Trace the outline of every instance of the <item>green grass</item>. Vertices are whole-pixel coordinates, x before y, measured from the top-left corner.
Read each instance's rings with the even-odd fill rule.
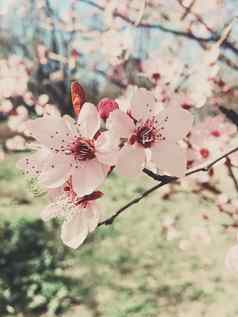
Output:
[[[220,224],[228,220],[219,214],[212,202],[206,201],[195,195],[184,191],[176,194],[169,200],[162,199],[160,192],[154,194],[149,198],[129,209],[116,220],[113,226],[100,227],[95,234],[91,235],[83,247],[73,253],[72,265],[66,274],[78,280],[78,293],[81,299],[81,305],[76,305],[63,317],[88,317],[92,316],[115,317],[196,317],[200,316],[211,317],[233,317],[238,315],[237,297],[238,277],[226,272],[223,264],[225,252],[233,242],[228,235],[223,235]],[[0,210],[1,218],[15,221],[21,217],[38,217],[40,210],[46,203],[46,197],[34,197],[29,191],[29,185],[26,179],[14,168],[16,158],[12,157],[1,163],[0,174]],[[101,207],[105,215],[109,215],[128,200],[150,186],[153,182],[144,178],[136,182],[132,182],[112,175],[104,187],[105,195],[101,201]],[[207,226],[210,231],[212,242],[209,246],[198,240],[194,242],[187,251],[180,250],[178,246],[179,240],[187,239],[193,225],[204,225],[202,218],[202,213],[208,214],[211,219],[211,224]],[[168,215],[177,218],[177,227],[180,235],[177,240],[167,241],[162,231],[161,224],[162,219]]]

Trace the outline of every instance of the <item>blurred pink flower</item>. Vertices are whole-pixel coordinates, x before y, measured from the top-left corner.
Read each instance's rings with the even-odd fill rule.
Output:
[[[17,135],[13,137],[6,140],[6,144],[5,144],[7,149],[13,151],[21,151],[26,149],[26,142],[25,138],[19,135]]]
[[[117,153],[117,146],[112,146],[108,141],[107,133],[99,133],[100,123],[100,119],[96,108],[93,104],[85,103],[79,115],[77,124],[70,116],[61,117],[54,115],[46,115],[42,118],[31,120],[26,123],[26,127],[34,138],[40,143],[41,149],[36,153],[20,161],[18,165],[24,170],[31,175],[38,176],[39,183],[48,188],[55,188],[61,186],[72,175],[72,184],[75,192],[80,196],[89,194],[102,184],[111,166],[115,164]]]
[[[45,222],[55,217],[58,217],[63,219],[61,234],[61,238],[64,244],[71,248],[75,249],[79,247],[84,241],[87,237],[89,233],[93,232],[96,228],[101,218],[101,213],[99,207],[95,201],[103,195],[103,193],[99,191],[94,192],[88,195],[81,197],[77,196],[73,189],[71,181],[67,181],[62,187],[49,191],[49,195],[53,197],[53,201],[41,212],[41,217]]]
[[[115,66],[122,63],[128,59],[131,53],[132,49],[132,35],[129,31],[125,32],[118,32],[118,30],[117,30],[112,29],[102,33],[100,37],[99,36],[98,44],[102,53],[107,59],[107,60],[110,64]]]
[[[186,168],[186,157],[185,153],[179,146],[177,142],[187,135],[191,128],[193,119],[189,112],[178,107],[171,107],[158,113],[158,108],[153,95],[145,89],[141,88],[136,91],[133,96],[130,103],[130,108],[127,113],[123,112],[119,109],[112,112],[107,122],[107,126],[112,139],[117,139],[124,140],[125,144],[120,151],[116,169],[122,175],[134,177],[139,175],[145,165],[147,160],[153,162],[160,169],[169,173],[174,176],[184,176]]]
[[[224,115],[217,115],[213,117],[208,117],[203,121],[196,124],[193,128],[189,137],[189,141],[192,146],[189,151],[191,160],[190,165],[199,164],[205,161],[213,158],[218,155],[222,153],[231,139],[236,134],[237,130],[235,125],[225,120]]]
[[[232,273],[238,273],[238,245],[233,245],[228,251],[226,255],[225,261],[225,265],[227,270]]]

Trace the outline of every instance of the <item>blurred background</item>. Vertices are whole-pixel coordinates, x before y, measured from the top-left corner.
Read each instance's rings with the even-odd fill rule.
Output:
[[[202,57],[208,46],[217,41],[227,25],[233,20],[232,32],[222,45],[218,63],[220,70],[207,97],[205,108],[198,109],[183,100],[183,106],[189,108],[194,114],[198,132],[206,128],[200,125],[200,120],[218,116],[219,120],[212,123],[217,127],[210,134],[209,144],[199,144],[199,163],[204,162],[209,153],[219,154],[225,146],[237,140],[238,62],[237,24],[235,18],[238,13],[238,0],[165,0],[122,0],[118,1],[102,0],[0,0],[0,241],[0,316],[43,317],[58,315],[68,317],[173,317],[204,316],[233,317],[238,314],[237,295],[238,275],[225,270],[224,261],[227,250],[236,240],[238,206],[237,199],[238,184],[234,179],[237,173],[236,156],[233,163],[233,178],[229,177],[225,164],[220,164],[208,175],[202,175],[166,186],[146,200],[131,208],[111,226],[100,227],[79,250],[72,251],[61,244],[58,221],[45,224],[39,218],[40,211],[47,203],[47,198],[16,167],[16,162],[27,150],[27,139],[24,134],[24,123],[28,118],[40,116],[47,112],[55,112],[73,114],[70,93],[70,83],[75,79],[85,88],[87,100],[96,104],[104,97],[125,100],[135,84],[156,91],[160,89],[159,77],[167,78],[166,84],[176,77],[181,65],[185,68],[202,66]],[[155,183],[145,177],[136,182],[112,174],[103,188],[106,194],[101,203],[104,214],[108,215]],[[210,76],[205,74],[194,78],[191,87],[186,87],[187,91],[197,88],[202,94],[206,94],[204,87]]]

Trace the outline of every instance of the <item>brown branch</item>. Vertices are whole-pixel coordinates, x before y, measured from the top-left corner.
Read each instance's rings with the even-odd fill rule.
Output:
[[[180,20],[183,21],[191,11],[191,10],[195,4],[196,2],[196,0],[193,0],[189,5],[188,7],[184,6],[182,2],[180,1],[179,0],[179,4],[184,7],[185,11],[182,16]]]
[[[214,35],[217,36],[216,32],[210,28],[200,15],[192,11],[192,9],[194,5],[196,0],[192,2],[191,3],[188,7],[182,3],[184,2],[180,0],[177,0],[181,7],[185,9],[185,15],[183,19],[189,14],[191,14],[196,18],[199,23],[203,25],[206,29],[208,31]]]
[[[192,10],[196,0],[193,1],[188,7],[184,5],[182,1],[181,0],[177,0],[181,7],[183,7],[185,10],[184,14],[181,19],[183,20],[188,14],[190,14],[194,16],[200,24],[204,26],[209,33],[214,37],[218,37],[218,33],[210,27],[208,25],[203,19],[200,15],[193,11]],[[230,59],[223,54],[220,54],[219,60],[220,60],[224,63],[229,67],[233,69],[238,70],[238,65],[237,65]],[[235,47],[235,43],[230,41],[228,42],[227,38],[226,40],[227,42],[234,47]]]
[[[135,198],[119,209],[111,216],[99,223],[98,226],[107,225],[111,225],[118,216],[130,207],[138,203],[143,199],[145,198],[158,189],[167,184],[175,182],[179,178],[166,175],[158,175],[147,169],[142,170],[148,175],[154,179],[160,182],[160,183],[152,187],[137,197]],[[205,166],[204,167],[200,167],[191,171],[188,171],[185,175],[185,176],[189,176],[195,174],[199,172],[205,172],[209,171],[212,167],[225,158],[226,158],[231,154],[238,151],[238,147],[236,147],[216,159]]]
[[[238,193],[238,181],[235,174],[234,173],[231,162],[229,158],[230,157],[226,158],[226,164],[228,172],[228,174],[232,180],[235,188]]]

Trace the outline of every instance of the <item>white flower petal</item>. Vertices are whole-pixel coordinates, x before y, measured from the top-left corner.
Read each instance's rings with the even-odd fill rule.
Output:
[[[84,104],[78,118],[79,129],[83,137],[91,139],[93,138],[100,127],[100,118],[96,107],[91,103],[84,103]]]
[[[83,243],[87,236],[89,231],[88,228],[87,219],[85,216],[85,212],[87,212],[87,210],[81,210],[77,212],[75,212],[75,213],[71,218],[65,221],[62,225],[61,238],[64,244],[71,248],[76,249]]]
[[[226,255],[225,262],[225,266],[228,271],[232,273],[238,273],[238,245],[233,245],[228,251]]]
[[[162,142],[158,144],[151,148],[152,156],[152,160],[160,170],[167,172],[172,176],[181,177],[185,175],[186,169],[186,154],[176,143],[172,143]]]
[[[159,126],[164,128],[161,132],[168,142],[173,141],[177,142],[176,141],[180,140],[186,136],[190,131],[192,127],[193,119],[193,117],[190,112],[179,107],[177,107],[171,106],[160,114],[158,117]]]
[[[62,212],[57,204],[53,203],[52,203],[47,206],[47,207],[42,210],[41,215],[41,219],[44,221],[48,221],[56,217],[62,213]]]
[[[55,188],[60,186],[64,184],[64,183],[68,178],[70,174],[71,168],[71,163],[72,159],[69,155],[59,154],[61,153],[57,154],[52,154],[46,161],[43,167],[43,170],[39,178],[40,183],[48,188]]]
[[[64,114],[63,119],[65,122],[69,130],[70,130],[72,135],[75,136],[79,134],[78,127],[78,125],[77,125],[75,120],[71,117],[69,115],[65,115]]]
[[[140,176],[141,173],[145,163],[146,158],[146,154],[144,149],[141,147],[133,146],[129,145],[125,145],[120,151],[118,160],[117,165],[115,170],[121,175],[129,177],[135,177]]]
[[[52,115],[48,115],[46,116],[41,118],[33,119],[35,120],[30,120],[25,123],[26,128],[35,139],[36,139],[42,144],[48,147],[54,146],[54,147],[62,143],[62,139],[65,142],[71,141],[72,139],[71,131],[68,128],[63,118]]]
[[[50,153],[47,149],[48,148],[43,148],[28,156],[21,159],[17,162],[17,167],[22,170],[27,174],[32,177],[39,177],[40,173],[42,172],[42,168],[44,164],[48,157],[49,157]]]
[[[111,136],[109,132],[103,132],[97,139],[95,143],[96,152],[95,154],[98,160],[102,163],[111,166],[115,165],[117,161],[119,153],[119,146]]]
[[[94,203],[89,203],[87,209],[85,213],[85,215],[87,218],[87,220],[89,232],[93,232],[96,228],[100,219],[100,212],[96,204]]]
[[[132,119],[125,113],[118,109],[117,109],[112,112],[107,120],[107,128],[111,134],[112,135],[112,139],[115,139],[115,137],[120,138],[128,138],[133,131],[135,127],[135,126]]]
[[[87,161],[81,163],[80,165],[77,169],[75,168],[72,172],[72,184],[75,191],[79,197],[90,194],[91,193],[95,190],[104,182],[106,175],[104,167],[104,165],[99,162],[95,159]]]
[[[155,98],[152,93],[144,88],[139,88],[134,94],[131,100],[131,106],[130,110],[133,117],[134,118],[138,120],[148,118],[154,115],[156,111],[156,107]]]

